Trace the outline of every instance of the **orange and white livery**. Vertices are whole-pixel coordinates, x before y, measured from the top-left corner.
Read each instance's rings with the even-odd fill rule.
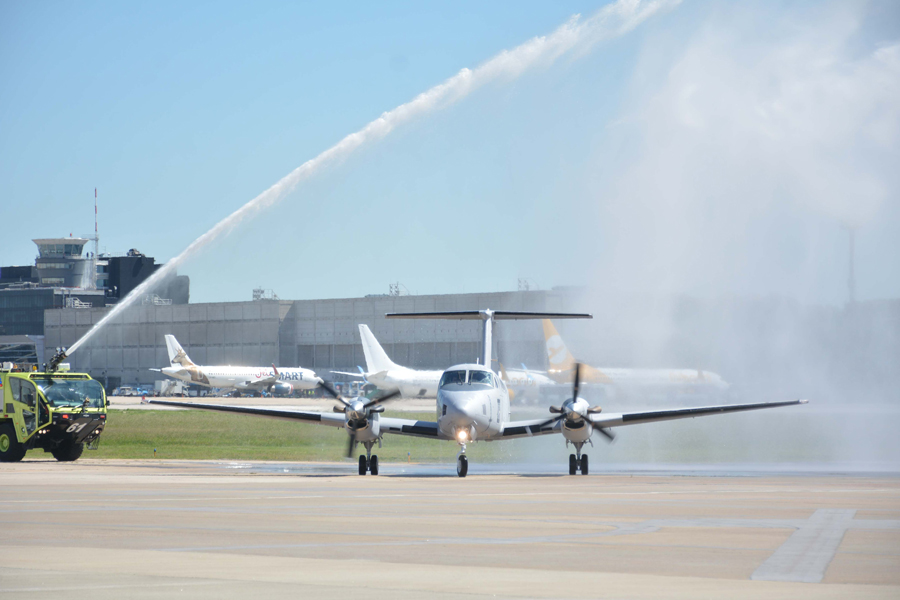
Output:
[[[730,386],[721,376],[714,372],[695,369],[645,369],[606,367],[595,367],[581,365],[580,378],[583,383],[603,384],[624,387],[645,387],[670,388],[687,391],[723,391]],[[573,380],[575,366],[577,361],[566,346],[551,320],[543,320],[543,326],[548,363],[548,376],[558,383],[567,383]]]

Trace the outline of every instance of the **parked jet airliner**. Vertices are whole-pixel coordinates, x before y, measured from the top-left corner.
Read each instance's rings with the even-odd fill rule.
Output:
[[[640,368],[594,367],[582,365],[580,374],[582,382],[624,387],[659,388],[666,388],[697,392],[702,391],[720,392],[728,389],[729,385],[721,376],[713,372],[693,369],[650,369]],[[558,383],[568,383],[572,381],[576,362],[551,321],[543,320],[543,327],[549,367],[547,374]]]
[[[263,367],[209,366],[201,366],[194,364],[173,335],[165,335],[165,339],[171,366],[158,370],[168,376],[188,383],[200,385],[205,387],[233,389],[237,392],[259,392],[263,390],[280,395],[288,395],[295,390],[308,390],[317,387],[322,381],[312,370],[301,368],[284,368],[280,369]]]
[[[438,384],[443,371],[416,370],[396,364],[388,356],[367,325],[358,324],[366,365],[366,371],[359,373],[332,371],[338,374],[360,377],[385,392],[399,391],[402,398],[436,398]]]
[[[601,413],[600,407],[591,407],[579,394],[579,368],[574,369],[573,396],[559,407],[551,407],[549,419],[510,421],[510,394],[503,380],[489,368],[491,360],[492,325],[495,320],[558,318],[592,318],[588,314],[546,313],[483,310],[433,313],[388,313],[387,318],[424,319],[483,320],[483,356],[480,364],[458,364],[443,371],[438,387],[435,422],[381,416],[386,402],[399,396],[399,391],[372,399],[360,397],[345,399],[324,382],[320,385],[341,403],[330,413],[151,400],[145,402],[164,405],[245,414],[316,423],[345,429],[349,435],[348,457],[358,442],[363,444],[367,453],[359,458],[359,473],[378,475],[378,459],[371,452],[376,443],[380,446],[385,433],[455,441],[461,447],[457,459],[457,474],[464,478],[468,472],[467,443],[479,441],[493,441],[560,433],[577,451],[569,456],[569,474],[588,474],[588,458],[581,451],[595,431],[612,440],[610,428],[658,421],[805,404],[807,400],[710,406],[618,413]]]

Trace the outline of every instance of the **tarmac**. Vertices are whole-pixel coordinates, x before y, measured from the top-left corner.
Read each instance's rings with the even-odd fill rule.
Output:
[[[581,476],[560,475],[555,465],[516,474],[507,466],[480,465],[465,479],[456,478],[452,465],[383,464],[381,476],[355,476],[356,464],[82,459],[72,464],[38,459],[0,466],[0,512],[5,545],[0,555],[0,597],[31,598],[293,597],[332,598],[900,598],[900,478],[895,475],[747,474],[632,474],[617,471]]]

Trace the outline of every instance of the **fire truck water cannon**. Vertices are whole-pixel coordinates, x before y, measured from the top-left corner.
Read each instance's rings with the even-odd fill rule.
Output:
[[[56,354],[52,357],[46,367],[46,372],[56,372],[59,366],[67,357],[66,348],[57,348]]]

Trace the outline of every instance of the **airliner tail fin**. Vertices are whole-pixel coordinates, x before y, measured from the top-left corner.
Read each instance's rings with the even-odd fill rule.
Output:
[[[173,335],[165,335],[165,339],[167,347],[169,359],[172,366],[178,365],[183,366],[194,366],[194,364],[185,352],[177,340]]]
[[[574,358],[567,348],[553,324],[551,320],[547,319],[543,320],[545,343],[548,359],[549,369],[553,371],[566,371],[574,369],[576,362]]]
[[[396,364],[392,362],[366,324],[360,324],[359,329],[363,347],[368,372],[373,373],[390,370],[398,368]]]

